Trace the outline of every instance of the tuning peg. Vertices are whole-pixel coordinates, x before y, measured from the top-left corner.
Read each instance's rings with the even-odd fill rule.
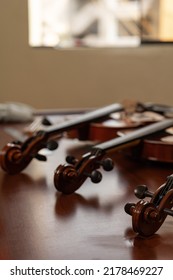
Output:
[[[16,145],[22,145],[22,142],[18,140],[13,140],[12,143]]]
[[[133,203],[127,203],[124,207],[125,212],[130,215],[132,215],[132,212],[135,206],[135,204]]]
[[[111,158],[107,158],[98,163],[101,165],[102,165],[103,169],[106,171],[111,171],[113,169],[114,165],[113,160]]]
[[[86,177],[90,177],[90,178],[93,183],[98,183],[102,180],[102,176],[101,172],[97,171],[99,170],[95,170],[91,172],[91,174],[86,173],[84,174],[88,176]]]
[[[139,185],[134,191],[136,197],[140,199],[144,199],[146,197],[153,197],[153,193],[149,191],[148,190],[147,186],[143,185]]]
[[[66,158],[66,162],[73,165],[79,161],[73,156],[72,155],[68,155]]]
[[[52,151],[57,149],[58,147],[58,143],[56,141],[52,140],[51,139],[48,143],[47,141],[46,148]]]
[[[48,126],[52,125],[52,124],[49,119],[45,117],[45,118],[42,119],[42,124],[46,126]]]
[[[167,215],[173,216],[173,210],[165,208],[164,211]]]
[[[34,158],[35,158],[40,161],[47,161],[47,160],[46,156],[40,154],[36,154],[35,156],[34,154]]]

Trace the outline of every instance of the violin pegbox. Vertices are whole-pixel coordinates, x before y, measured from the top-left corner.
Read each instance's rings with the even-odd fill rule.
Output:
[[[54,175],[54,180],[55,188],[59,191],[65,194],[70,194],[76,191],[83,183],[87,178],[91,179],[92,183],[99,183],[102,179],[102,175],[100,171],[98,170],[102,165],[102,168],[106,171],[110,171],[113,169],[114,165],[113,160],[105,156],[105,153],[100,149],[94,149],[88,153],[82,156],[81,159],[76,159],[75,157],[71,156],[67,156],[66,160],[68,164],[61,165],[56,168]]]
[[[144,237],[148,237],[154,234],[161,226],[165,220],[168,215],[173,216],[173,210],[170,209],[173,207],[173,175],[169,175],[166,182],[158,188],[155,193],[149,191],[145,185],[141,185],[137,187],[134,191],[136,197],[140,199],[137,203],[127,203],[124,208],[126,213],[132,216],[132,224],[134,231],[138,233]],[[151,197],[150,202],[143,199],[147,197]]]

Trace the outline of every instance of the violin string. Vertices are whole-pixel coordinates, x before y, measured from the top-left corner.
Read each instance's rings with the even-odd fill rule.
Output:
[[[171,189],[172,189],[173,185],[173,177],[171,174],[168,178],[167,183],[166,185],[168,186],[164,189],[163,190],[165,195],[166,193],[167,192]]]
[[[158,198],[156,202],[156,207],[160,202],[160,201],[167,192],[173,188],[173,175],[170,175],[167,179],[167,181],[165,185],[160,193]]]

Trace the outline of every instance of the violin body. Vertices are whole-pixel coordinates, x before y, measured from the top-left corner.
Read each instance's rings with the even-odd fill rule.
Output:
[[[148,137],[147,137],[140,142],[137,146],[125,150],[124,153],[136,159],[141,160],[147,160],[157,162],[172,163],[173,161],[173,141],[171,140],[173,137],[165,131],[162,131]],[[167,140],[170,139],[169,141]]]
[[[168,141],[165,139],[173,138],[165,131],[161,132],[163,133],[159,133],[155,136],[144,139],[143,144],[143,146],[142,157],[149,160],[155,161],[168,163],[172,163],[173,161],[173,141]]]
[[[134,131],[149,124],[154,123],[163,119],[163,117],[157,115],[156,118],[148,118],[139,116],[144,113],[138,113],[138,118],[134,121],[130,121],[127,119],[122,120],[118,115],[121,115],[121,113],[116,113],[116,118],[110,118],[102,122],[93,122],[86,127],[80,130],[71,130],[67,135],[71,138],[77,138],[80,140],[87,140],[97,142],[102,142],[107,141],[114,138],[125,135]],[[143,159],[153,161],[169,163],[173,163],[173,137],[169,132],[163,131],[147,137],[140,142],[139,145],[122,150],[124,154],[128,154],[136,159]]]
[[[124,111],[119,112],[110,114],[110,116],[105,119],[106,120],[92,122],[88,125],[82,128],[72,130],[67,133],[67,137],[72,138],[76,138],[80,140],[86,140],[98,142],[101,142],[109,140],[119,136],[128,130],[129,132],[133,130],[155,122],[163,120],[165,118],[160,114],[156,113],[147,111],[143,112],[134,112],[129,115],[126,115],[125,109]]]
[[[85,140],[97,142],[101,142],[109,140],[119,136],[119,132],[128,129],[132,129],[140,127],[146,124],[139,122],[133,122],[129,123],[128,120],[122,120],[121,118],[121,114],[119,114],[119,119],[111,118],[111,116],[105,120],[101,122],[91,122],[89,125],[77,130],[72,130],[67,133],[67,137],[72,138],[76,138],[80,140]]]

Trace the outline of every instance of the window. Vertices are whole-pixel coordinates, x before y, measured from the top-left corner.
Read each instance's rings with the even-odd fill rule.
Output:
[[[81,47],[100,47],[133,46],[138,46],[143,41],[172,41],[173,37],[173,0],[84,0],[28,0],[29,24],[29,42],[30,46],[41,46],[58,48]]]

